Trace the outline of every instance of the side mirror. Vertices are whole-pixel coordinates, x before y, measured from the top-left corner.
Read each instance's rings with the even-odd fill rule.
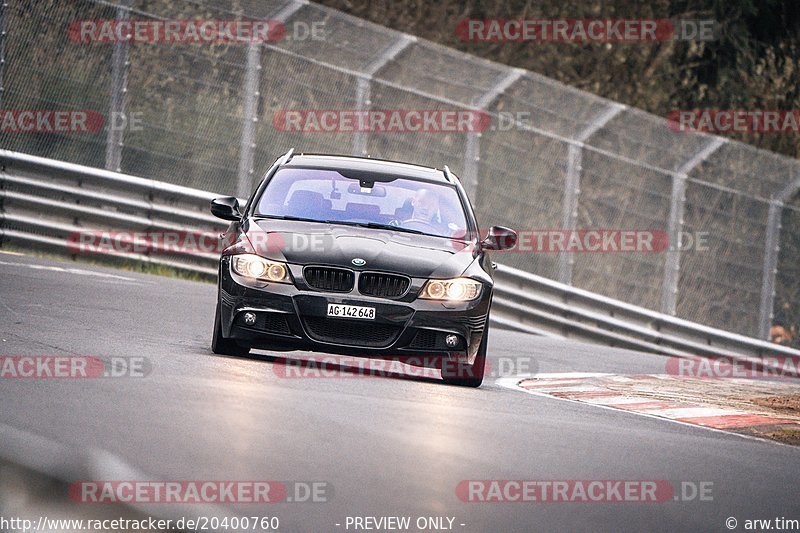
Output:
[[[498,226],[494,226],[489,229],[487,237],[481,242],[481,248],[489,250],[506,250],[514,247],[517,241],[517,233],[513,230],[506,227]]]
[[[217,217],[225,220],[236,221],[242,218],[239,209],[239,204],[237,198],[228,196],[229,197],[222,197],[216,198],[211,201],[211,213]]]

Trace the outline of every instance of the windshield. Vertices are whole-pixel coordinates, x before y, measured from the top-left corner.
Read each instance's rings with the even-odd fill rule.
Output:
[[[466,217],[456,189],[451,185],[426,182],[403,178],[396,178],[389,181],[383,176],[373,181],[363,175],[348,177],[341,173],[350,174],[346,169],[341,171],[299,168],[282,168],[274,175],[261,195],[255,214],[259,216],[297,218],[306,220],[379,227],[383,226],[436,236],[461,238],[467,233]]]

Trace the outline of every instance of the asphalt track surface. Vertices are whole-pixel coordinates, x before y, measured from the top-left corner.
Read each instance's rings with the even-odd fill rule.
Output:
[[[746,519],[800,519],[800,449],[642,416],[526,394],[502,386],[489,376],[480,390],[446,386],[432,379],[405,379],[393,377],[281,378],[275,368],[294,354],[261,352],[254,358],[223,357],[210,353],[215,286],[81,264],[0,253],[0,355],[75,355],[145,357],[153,367],[148,377],[86,380],[4,379],[0,382],[0,443],[18,429],[83,453],[100,450],[153,480],[284,480],[325,481],[333,487],[332,499],[326,503],[226,504],[231,514],[279,516],[282,531],[346,531],[347,516],[455,517],[453,531],[726,531],[725,518],[736,517],[741,531]],[[455,494],[459,481],[476,479],[579,480],[657,480],[713,482],[713,501],[582,503],[463,503]],[[505,361],[532,361],[536,372],[663,373],[664,357],[492,329],[489,343],[490,365]],[[26,461],[44,470],[53,466],[37,465],[33,450]]]

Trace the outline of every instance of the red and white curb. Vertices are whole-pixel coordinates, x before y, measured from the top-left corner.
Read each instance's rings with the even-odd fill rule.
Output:
[[[622,392],[608,387],[617,384],[633,382],[646,390],[647,381],[678,379],[673,376],[663,375],[622,375],[602,373],[555,373],[526,378],[504,378],[496,381],[498,385],[532,394],[587,404],[594,406],[624,411],[712,429],[733,431],[739,435],[748,433],[748,429],[766,426],[779,426],[783,429],[800,429],[800,419],[779,416],[691,402],[683,398],[679,400],[654,398],[639,390]]]

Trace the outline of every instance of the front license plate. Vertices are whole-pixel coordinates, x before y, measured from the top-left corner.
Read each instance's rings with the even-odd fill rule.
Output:
[[[365,319],[371,320],[375,318],[375,308],[371,307],[355,306],[350,305],[334,304],[328,303],[327,316],[332,317],[346,318]]]

